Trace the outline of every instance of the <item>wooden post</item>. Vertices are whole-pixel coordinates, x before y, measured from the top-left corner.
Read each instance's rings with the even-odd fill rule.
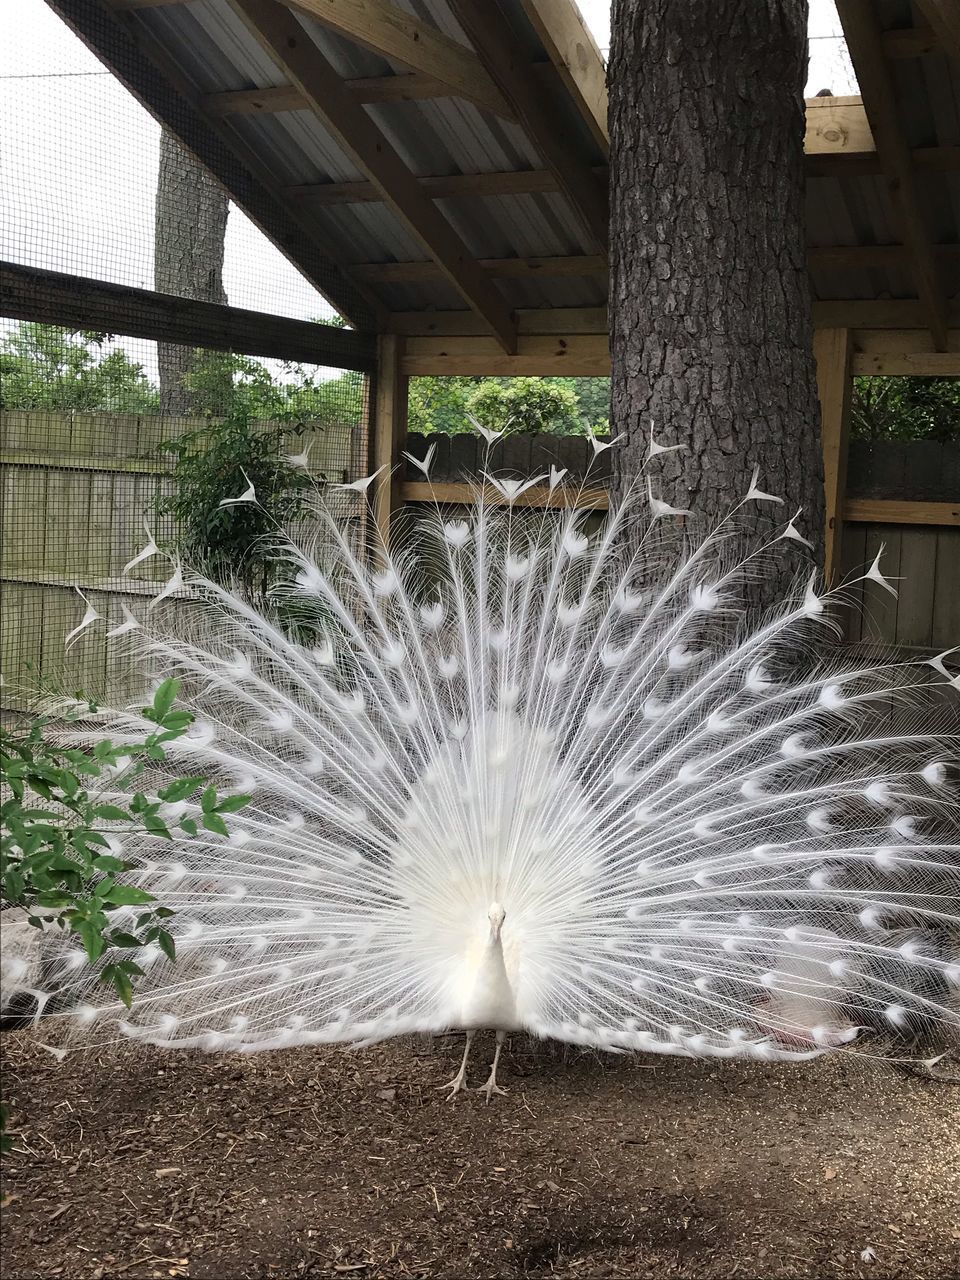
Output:
[[[825,494],[825,573],[828,586],[840,567],[852,392],[852,335],[849,329],[832,328],[815,330],[814,349],[821,414]]]
[[[384,469],[374,482],[372,505],[379,538],[384,546],[388,546],[391,518],[400,503],[400,478],[395,469],[406,441],[407,429],[407,377],[400,372],[404,339],[395,334],[381,334],[378,339],[371,441],[371,470]]]

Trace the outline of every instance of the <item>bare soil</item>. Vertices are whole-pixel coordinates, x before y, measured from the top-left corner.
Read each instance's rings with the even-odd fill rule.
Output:
[[[604,1059],[515,1042],[503,1060],[502,1082],[511,1092],[487,1106],[476,1092],[449,1100],[436,1086],[453,1074],[459,1061],[460,1039],[400,1043],[359,1052],[335,1049],[219,1058],[128,1048],[84,1051],[59,1064],[33,1032],[5,1035],[4,1085],[19,1149],[5,1160],[2,1215],[4,1280],[54,1276],[99,1280],[178,1276],[232,1280],[313,1277],[629,1277],[955,1280],[960,1274],[960,1090],[845,1057],[809,1066],[736,1065],[666,1059]],[[471,1074],[474,1085],[485,1079],[490,1046],[477,1040]]]

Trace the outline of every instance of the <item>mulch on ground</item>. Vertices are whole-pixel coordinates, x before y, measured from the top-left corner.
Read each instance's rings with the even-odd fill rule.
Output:
[[[276,1277],[646,1277],[955,1280],[960,1273],[960,1091],[849,1058],[796,1066],[596,1057],[529,1045],[519,1037],[504,1058],[501,1081],[511,1092],[487,1106],[476,1092],[449,1101],[436,1087],[457,1069],[461,1041],[404,1042],[361,1051],[330,1049],[220,1058],[127,1047],[83,1051],[60,1063],[40,1045],[40,1033],[6,1034],[3,1081],[20,1152],[5,1159],[2,1220],[4,1280],[54,1276],[98,1280],[177,1276],[223,1280]],[[471,1075],[478,1085],[486,1076],[489,1046],[477,1040]]]

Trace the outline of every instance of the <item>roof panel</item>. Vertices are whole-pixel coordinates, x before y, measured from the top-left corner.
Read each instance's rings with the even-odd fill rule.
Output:
[[[369,114],[412,172],[419,177],[523,171],[543,168],[542,159],[521,126],[455,97],[367,105]],[[284,85],[286,76],[248,31],[227,0],[192,0],[185,4],[135,10],[126,20],[154,36],[200,94]],[[548,257],[590,253],[593,247],[564,196],[558,193],[447,198],[437,202],[471,254],[479,258]],[[222,128],[235,134],[275,178],[280,199],[289,200],[282,187],[363,180],[361,168],[311,111],[228,116]],[[883,177],[865,174],[810,178],[807,195],[808,242],[824,246],[896,244],[901,236]],[[891,64],[898,97],[898,113],[911,146],[960,147],[960,70],[939,53],[922,58],[897,58]],[[317,229],[318,238],[346,263],[424,260],[426,248],[383,202],[321,206],[298,202],[298,216]],[[596,307],[606,299],[606,279],[596,275],[583,277],[529,276],[497,280],[498,287],[513,308]],[[906,266],[815,271],[813,281],[817,297],[852,298],[912,297],[916,287]],[[406,68],[333,33],[316,20],[300,15],[300,22],[339,76],[350,78],[402,74]],[[960,173],[919,171],[918,186],[933,242],[960,242]],[[575,103],[555,78],[541,85],[560,132],[588,167],[603,160]],[[382,300],[393,310],[463,309],[462,299],[446,280],[375,286]],[[391,0],[396,6],[469,48],[469,43],[445,0]],[[521,51],[530,61],[548,62],[547,55],[519,0],[500,0]],[[879,0],[878,11],[884,28],[909,26],[913,20],[910,0]],[[942,278],[948,294],[960,292],[960,261],[944,259]]]

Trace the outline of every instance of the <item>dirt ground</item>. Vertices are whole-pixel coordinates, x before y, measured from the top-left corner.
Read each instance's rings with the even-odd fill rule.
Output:
[[[502,1081],[511,1092],[487,1106],[476,1092],[449,1101],[436,1087],[456,1070],[461,1041],[406,1042],[360,1052],[332,1049],[218,1058],[131,1048],[85,1051],[60,1065],[31,1032],[5,1035],[4,1083],[19,1151],[5,1160],[2,1219],[4,1280],[52,1276],[111,1279],[180,1276],[225,1280],[276,1277],[652,1277],[953,1280],[960,1275],[960,1091],[850,1059],[799,1066],[734,1065],[666,1059],[607,1059],[515,1043],[504,1059]],[[484,1080],[489,1046],[477,1040],[471,1083]]]

